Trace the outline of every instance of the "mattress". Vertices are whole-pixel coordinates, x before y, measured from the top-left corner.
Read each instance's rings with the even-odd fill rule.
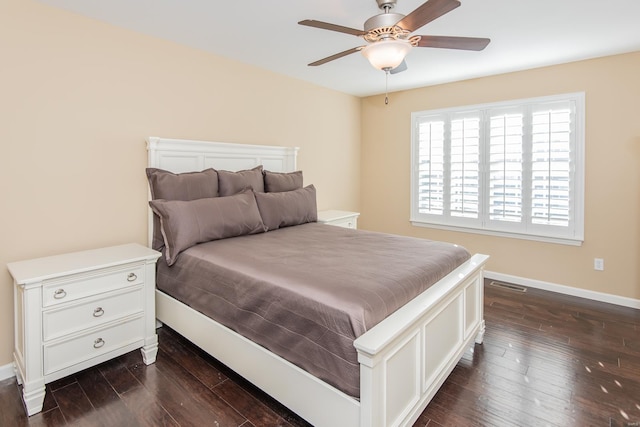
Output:
[[[213,241],[193,246],[180,254],[176,263],[169,268],[161,259],[158,264],[157,287],[162,291],[271,351],[351,396],[359,398],[359,367],[353,341],[468,259],[471,255],[462,247],[447,243],[360,230],[355,230],[316,223],[310,223],[257,234]]]

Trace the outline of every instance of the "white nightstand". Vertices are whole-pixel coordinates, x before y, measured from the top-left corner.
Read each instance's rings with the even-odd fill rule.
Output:
[[[11,263],[7,266],[14,280],[14,298],[15,332],[14,360],[17,382],[23,385],[23,398],[29,416],[41,411],[45,395],[45,385],[55,380],[141,347],[144,364],[155,362],[159,342],[155,330],[155,264],[160,253],[138,244],[117,246]]]
[[[355,212],[336,210],[327,210],[323,211],[318,211],[318,222],[341,227],[348,228],[357,229],[357,220],[359,216],[359,213]]]

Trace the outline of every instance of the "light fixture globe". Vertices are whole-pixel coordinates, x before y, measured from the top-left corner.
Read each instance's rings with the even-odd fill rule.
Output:
[[[364,47],[361,52],[368,60],[372,66],[380,70],[388,71],[400,65],[413,46],[411,44],[408,40],[386,39],[388,40],[381,40],[370,44]]]

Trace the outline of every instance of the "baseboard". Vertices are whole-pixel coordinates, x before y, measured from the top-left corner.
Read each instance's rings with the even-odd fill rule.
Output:
[[[564,285],[557,284],[505,274],[489,271],[485,271],[485,278],[530,287],[588,299],[637,309],[640,309],[640,300],[631,298],[625,297],[599,292],[581,289]]]
[[[10,378],[15,376],[15,372],[13,363],[9,363],[9,364],[2,366],[0,366],[0,381]]]

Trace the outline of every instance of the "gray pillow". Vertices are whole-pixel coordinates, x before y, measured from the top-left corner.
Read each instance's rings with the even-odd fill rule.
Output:
[[[146,173],[149,183],[152,199],[179,200],[191,200],[203,198],[210,198],[218,196],[218,175],[216,170],[210,168],[199,172],[192,172],[177,174],[165,170],[154,168],[147,168]],[[163,237],[161,233],[159,218],[155,214],[153,220],[154,221],[152,247],[157,250],[162,250],[164,243]]]
[[[165,257],[169,266],[173,265],[181,252],[196,244],[231,237],[260,233],[266,231],[257,206],[254,194],[250,189],[233,196],[225,197],[199,199],[187,201],[175,200],[154,200],[149,202],[152,209],[160,218],[162,234],[165,245]]]
[[[154,168],[147,168],[146,173],[150,187],[152,199],[179,200],[191,200],[203,198],[210,198],[218,196],[218,174],[216,170],[210,168],[199,172],[192,172],[177,174],[165,170]]]
[[[295,190],[286,192],[266,193],[255,193],[257,204],[264,224],[268,230],[273,230],[283,227],[297,225],[317,221],[316,191],[314,185],[309,186]]]
[[[218,178],[219,196],[230,196],[238,193],[246,189],[252,189],[256,192],[264,192],[263,167],[260,165],[252,169],[234,172],[219,170],[218,173]]]
[[[264,170],[264,186],[266,192],[281,192],[292,191],[303,187],[303,176],[302,171],[298,171],[286,173],[271,172]]]

